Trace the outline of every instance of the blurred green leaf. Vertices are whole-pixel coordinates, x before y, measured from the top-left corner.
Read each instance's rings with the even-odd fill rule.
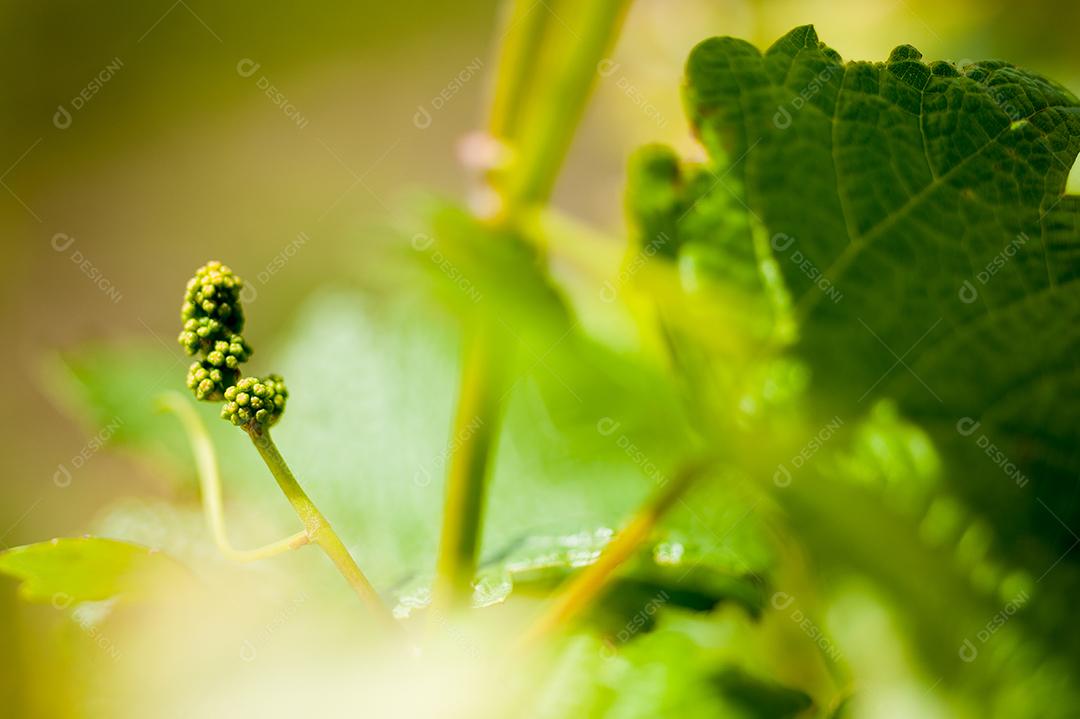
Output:
[[[74,602],[100,601],[116,597],[127,600],[144,598],[161,589],[163,584],[175,583],[187,579],[188,575],[182,566],[167,555],[149,548],[125,542],[92,537],[60,538],[45,542],[13,548],[0,553],[0,571],[21,580],[21,595],[30,602],[51,603],[58,608],[65,608]]]
[[[654,257],[666,258],[676,262],[684,285],[695,289],[699,283],[710,281],[744,292],[747,300],[760,301],[764,296],[764,287],[752,238],[752,219],[740,202],[742,184],[735,178],[719,177],[702,165],[682,162],[672,150],[663,146],[645,146],[631,158],[628,174],[626,197],[628,211],[636,224],[636,237],[626,272]],[[769,308],[754,308],[760,312]]]
[[[529,697],[527,717],[587,717],[591,719],[647,719],[670,716],[717,719],[776,719],[795,716],[814,705],[806,693],[758,675],[761,667],[749,668],[755,663],[717,653],[712,641],[721,637],[732,638],[730,631],[751,643],[763,637],[745,629],[740,621],[727,615],[714,622],[714,630],[691,634],[685,625],[669,624],[649,634],[635,635],[629,643],[618,647],[581,635],[566,644],[551,665],[542,688]]]
[[[167,390],[186,391],[184,374],[190,361],[177,347],[176,352],[158,344],[129,343],[114,345],[92,344],[71,349],[42,362],[40,374],[43,388],[57,404],[79,420],[87,431],[96,432],[99,445],[149,461],[159,473],[176,482],[178,490],[193,493],[197,486],[194,463],[186,436],[180,430],[176,419],[161,410],[157,398]],[[224,471],[231,490],[256,481],[263,486],[261,463],[238,443],[236,430],[220,420],[218,406],[208,403],[195,403],[195,410],[201,414],[219,451],[226,458]]]
[[[676,529],[664,528],[657,533],[662,541],[645,546],[635,559],[621,570],[588,618],[590,624],[614,636],[646,608],[648,613],[639,617],[643,627],[651,627],[653,616],[672,607],[707,613],[723,602],[731,602],[741,607],[752,617],[758,617],[765,607],[765,573],[771,564],[772,556],[764,551],[766,559],[752,569],[748,563],[764,542],[760,529],[754,522],[748,522],[744,532],[731,543],[736,549],[726,558],[704,547],[671,538],[685,536]],[[513,593],[545,597],[580,569],[594,563],[615,533],[610,529],[604,529],[557,537],[531,536],[490,561],[480,570],[475,603],[481,605],[504,601]],[[716,524],[702,532],[723,531],[728,534],[738,527]]]
[[[803,692],[784,687],[778,683],[754,677],[739,669],[733,668],[726,668],[715,675],[714,681],[729,701],[740,706],[745,712],[745,716],[757,719],[785,719],[793,717],[810,708],[813,704],[811,698]]]
[[[111,427],[109,440],[113,443],[165,457],[181,458],[182,438],[167,429],[175,421],[155,410],[154,398],[158,392],[183,386],[183,373],[187,365],[181,358],[179,348],[172,354],[155,345],[140,345],[114,346],[93,344],[47,358],[42,364],[40,376],[44,388],[57,403],[70,411],[91,429]]]

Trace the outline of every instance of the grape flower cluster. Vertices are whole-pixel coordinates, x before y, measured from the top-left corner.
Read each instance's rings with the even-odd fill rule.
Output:
[[[240,365],[249,359],[253,351],[241,335],[244,319],[240,297],[244,281],[219,261],[212,261],[199,268],[187,285],[181,312],[182,330],[177,339],[188,355],[202,357],[189,367],[186,384],[199,401],[225,401],[220,416],[251,431],[266,428],[277,422],[284,410],[288,392],[281,377],[273,374],[263,378],[241,376]]]

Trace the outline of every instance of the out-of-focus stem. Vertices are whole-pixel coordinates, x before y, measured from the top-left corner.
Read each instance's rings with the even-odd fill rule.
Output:
[[[489,127],[491,135],[504,141],[516,135],[523,110],[525,98],[535,85],[545,28],[553,18],[543,3],[532,0],[513,0],[507,6],[506,21],[502,30],[503,38],[498,57],[498,70],[494,79]]]
[[[448,469],[442,529],[436,569],[437,573],[433,604],[437,610],[457,607],[467,601],[470,595],[480,542],[484,503],[493,447],[497,438],[501,415],[500,400],[504,389],[503,385],[505,353],[501,351],[496,331],[485,321],[469,336],[451,442],[452,449]]]
[[[517,644],[520,649],[528,649],[565,626],[599,597],[615,574],[616,570],[632,557],[673,504],[687,492],[712,466],[711,462],[703,460],[684,467],[637,511],[626,525],[605,548],[596,562],[586,568],[560,591],[545,611],[528,629]]]
[[[489,127],[493,137],[512,146],[512,157],[506,172],[495,181],[493,189],[500,195],[502,210],[493,222],[513,235],[521,231],[531,210],[547,201],[581,115],[601,59],[615,37],[630,0],[597,0],[579,5],[553,0],[541,4],[526,0],[514,0],[504,35]],[[505,372],[515,339],[500,339],[490,318],[481,317],[469,337],[455,419],[433,601],[435,612],[459,606],[468,598],[477,562],[490,458],[500,424]],[[578,23],[571,27],[557,13],[572,10]],[[477,431],[466,431],[475,422]]]
[[[614,41],[630,4],[630,0],[594,0],[586,3],[557,5],[554,10],[544,5],[545,12],[576,11],[583,14],[576,30],[557,20],[547,35],[550,42],[556,31],[560,32],[561,46],[568,53],[557,58],[559,64],[538,86],[536,96],[530,104],[529,122],[523,122],[516,138],[515,168],[508,179],[505,196],[507,216],[512,216],[521,208],[527,209],[548,199],[585,107],[589,93],[598,74],[598,65]]]

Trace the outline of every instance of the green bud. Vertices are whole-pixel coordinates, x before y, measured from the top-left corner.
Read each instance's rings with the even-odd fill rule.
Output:
[[[208,317],[188,318],[184,323],[182,331],[178,337],[178,341],[188,354],[206,353],[214,349],[218,349],[216,345],[222,341],[231,342],[232,338],[240,336],[229,331],[221,321]],[[245,351],[249,354],[251,349],[242,344],[241,352],[234,354],[239,354]]]
[[[204,401],[215,401],[225,398],[225,392],[238,378],[238,371],[212,365],[206,360],[194,362],[189,368],[187,378],[187,386],[194,394],[197,400]]]
[[[239,334],[245,323],[239,297],[244,283],[226,266],[214,260],[197,270],[195,276],[188,281],[181,309],[182,328],[177,340],[189,355],[202,355],[203,359],[192,364],[188,371],[187,384],[198,400],[215,401],[225,400],[220,415],[234,424],[249,430],[266,428],[276,423],[284,413],[288,392],[281,377],[277,375],[262,377],[240,377],[240,365],[251,357],[252,349]]]
[[[230,268],[216,261],[211,261],[196,271],[195,277],[188,282],[184,299],[181,309],[181,319],[188,331],[187,323],[191,320],[204,323],[208,331],[200,336],[212,342],[219,339],[225,339],[242,331],[244,320],[239,297],[244,282],[232,272]],[[194,353],[184,339],[180,341],[190,353]],[[208,321],[219,323],[216,327]]]
[[[236,425],[247,429],[256,428],[266,428],[276,423],[284,412],[288,393],[282,378],[276,374],[262,378],[254,377],[241,377],[235,384],[224,391],[223,396],[227,401],[222,408],[221,416]]]

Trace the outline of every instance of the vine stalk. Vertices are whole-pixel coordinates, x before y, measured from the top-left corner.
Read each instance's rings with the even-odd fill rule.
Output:
[[[216,545],[223,556],[232,561],[246,563],[267,559],[299,548],[308,544],[310,540],[307,530],[302,531],[258,548],[247,550],[237,549],[228,541],[219,468],[212,442],[205,426],[189,401],[177,392],[167,392],[158,399],[162,409],[172,412],[178,417],[187,435],[195,457],[204,514]]]
[[[495,331],[487,322],[476,330],[469,344],[465,360],[459,400],[453,427],[454,432],[452,446],[459,445],[449,462],[439,557],[437,561],[435,596],[439,606],[457,606],[469,597],[472,579],[475,573],[480,540],[489,461],[498,435],[498,424],[501,418],[500,401],[503,390],[502,365],[506,358],[499,351]]]
[[[565,2],[538,3],[531,0],[514,0],[506,19],[488,129],[490,136],[510,149],[510,166],[488,178],[500,200],[500,209],[492,223],[514,235],[520,235],[531,212],[547,202],[596,75],[596,67],[616,35],[630,0],[601,0],[580,4]],[[436,613],[468,603],[480,545],[484,498],[492,450],[497,441],[506,373],[502,371],[514,356],[514,338],[502,341],[491,317],[481,317],[469,335],[449,460],[442,532],[438,553],[433,606]],[[480,432],[460,434],[469,422],[479,422]],[[572,13],[578,29],[574,30],[559,13]]]
[[[319,510],[300,485],[273,441],[267,429],[250,428],[247,433],[281,489],[303,523],[309,541],[319,546],[345,578],[358,596],[387,627],[397,631],[400,627],[327,519]]]

